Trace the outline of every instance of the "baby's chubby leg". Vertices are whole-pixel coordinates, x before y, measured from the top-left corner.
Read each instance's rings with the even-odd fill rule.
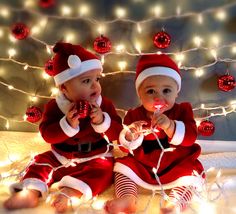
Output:
[[[117,198],[106,202],[105,209],[107,213],[113,214],[124,213],[128,214],[135,213],[137,208],[137,185],[130,179],[122,174],[116,172],[115,177],[115,190]]]
[[[6,209],[11,210],[25,208],[32,208],[37,206],[39,202],[40,192],[36,190],[26,189],[28,190],[23,190],[19,192],[17,192],[11,195],[3,204],[3,205]]]

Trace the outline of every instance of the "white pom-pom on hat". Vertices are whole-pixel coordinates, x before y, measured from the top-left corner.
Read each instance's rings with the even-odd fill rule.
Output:
[[[71,55],[69,56],[67,61],[70,68],[76,68],[81,66],[81,62],[80,58],[76,55]]]

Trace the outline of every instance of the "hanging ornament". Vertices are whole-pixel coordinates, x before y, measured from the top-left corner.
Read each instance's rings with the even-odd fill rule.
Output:
[[[55,0],[39,0],[39,6],[43,8],[47,8],[52,7],[55,5]]]
[[[168,47],[169,47],[169,46],[171,42],[171,36],[163,30],[155,34],[153,40],[154,44],[157,48],[164,49]]]
[[[35,106],[30,106],[32,107],[28,107],[26,111],[27,121],[32,122],[30,123],[35,123],[39,121],[42,117],[42,113],[41,109]]]
[[[203,136],[209,136],[213,135],[214,131],[215,131],[215,127],[213,123],[211,121],[205,120],[203,121],[201,121],[200,125],[198,127],[198,133]]]
[[[81,100],[77,102],[77,109],[78,113],[80,116],[80,118],[87,118],[85,117],[89,116],[91,110],[90,103],[88,101],[84,100]]]
[[[19,22],[17,23],[16,23],[12,26],[11,31],[14,37],[19,40],[23,40],[23,39],[27,38],[30,32],[29,28],[23,23]]]
[[[95,51],[100,54],[104,54],[110,51],[111,49],[111,45],[112,47],[111,40],[110,42],[109,38],[106,37],[102,35],[101,36],[96,38],[94,41],[93,46]]]
[[[54,60],[51,59],[47,60],[44,66],[45,71],[49,76],[53,76],[54,75],[53,70],[53,61]]]
[[[218,88],[222,91],[228,92],[232,90],[233,88],[234,90],[235,84],[235,80],[233,76],[228,74],[227,74],[220,76],[218,79]]]

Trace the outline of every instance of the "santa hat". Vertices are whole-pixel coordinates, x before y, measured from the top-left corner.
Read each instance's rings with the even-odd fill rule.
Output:
[[[178,91],[180,91],[181,85],[181,78],[179,69],[175,62],[169,57],[167,55],[163,54],[151,54],[149,55],[144,55],[139,59],[138,64],[136,70],[136,77],[135,82],[136,90],[138,93],[138,89],[143,81],[148,77],[157,75],[161,75],[170,77],[174,79],[177,83],[178,87]]]
[[[69,43],[57,42],[53,49],[55,55],[53,59],[53,70],[50,74],[54,77],[55,82],[57,86],[64,83],[69,80],[86,72],[90,70],[97,69],[101,69],[102,71],[102,65],[100,60],[92,53],[88,51],[79,45],[73,45]]]

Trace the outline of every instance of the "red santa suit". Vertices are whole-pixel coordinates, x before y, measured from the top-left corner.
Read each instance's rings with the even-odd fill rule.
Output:
[[[192,106],[188,103],[183,103],[179,104],[175,104],[172,109],[164,112],[170,119],[175,121],[175,130],[172,138],[168,138],[163,130],[156,132],[165,151],[163,156],[162,156],[159,168],[157,167],[162,151],[153,133],[144,136],[142,133],[138,139],[132,142],[126,141],[124,137],[127,130],[123,129],[119,137],[120,144],[129,149],[133,150],[133,155],[128,153],[128,156],[116,159],[114,170],[115,172],[123,174],[140,186],[146,189],[153,190],[160,190],[161,188],[156,179],[153,170],[158,168],[157,174],[160,180],[163,189],[168,189],[179,186],[188,186],[201,187],[203,182],[202,175],[204,171],[203,167],[197,158],[200,154],[201,150],[199,145],[195,143],[197,132],[196,125],[193,117]],[[129,125],[134,122],[139,120],[146,121],[149,128],[152,122],[146,115],[146,111],[143,106],[141,106],[133,110],[129,110],[124,119],[124,124]]]
[[[111,101],[104,97],[100,96],[97,102],[103,112],[104,118],[105,118],[103,123],[99,125],[95,125],[91,123],[89,118],[81,119],[77,129],[72,128],[67,122],[65,114],[68,110],[70,102],[65,97],[62,93],[57,98],[50,101],[46,106],[42,121],[40,125],[40,131],[45,141],[51,145],[51,150],[36,156],[33,163],[28,167],[22,181],[21,186],[40,191],[43,197],[47,193],[48,187],[55,182],[59,182],[59,187],[70,187],[83,193],[83,197],[87,200],[105,190],[113,181],[113,165],[114,161],[111,152],[112,146],[108,146],[107,142],[104,138],[104,134],[108,137],[109,141],[117,140],[120,132],[122,130],[121,119],[117,114],[115,109]]]

